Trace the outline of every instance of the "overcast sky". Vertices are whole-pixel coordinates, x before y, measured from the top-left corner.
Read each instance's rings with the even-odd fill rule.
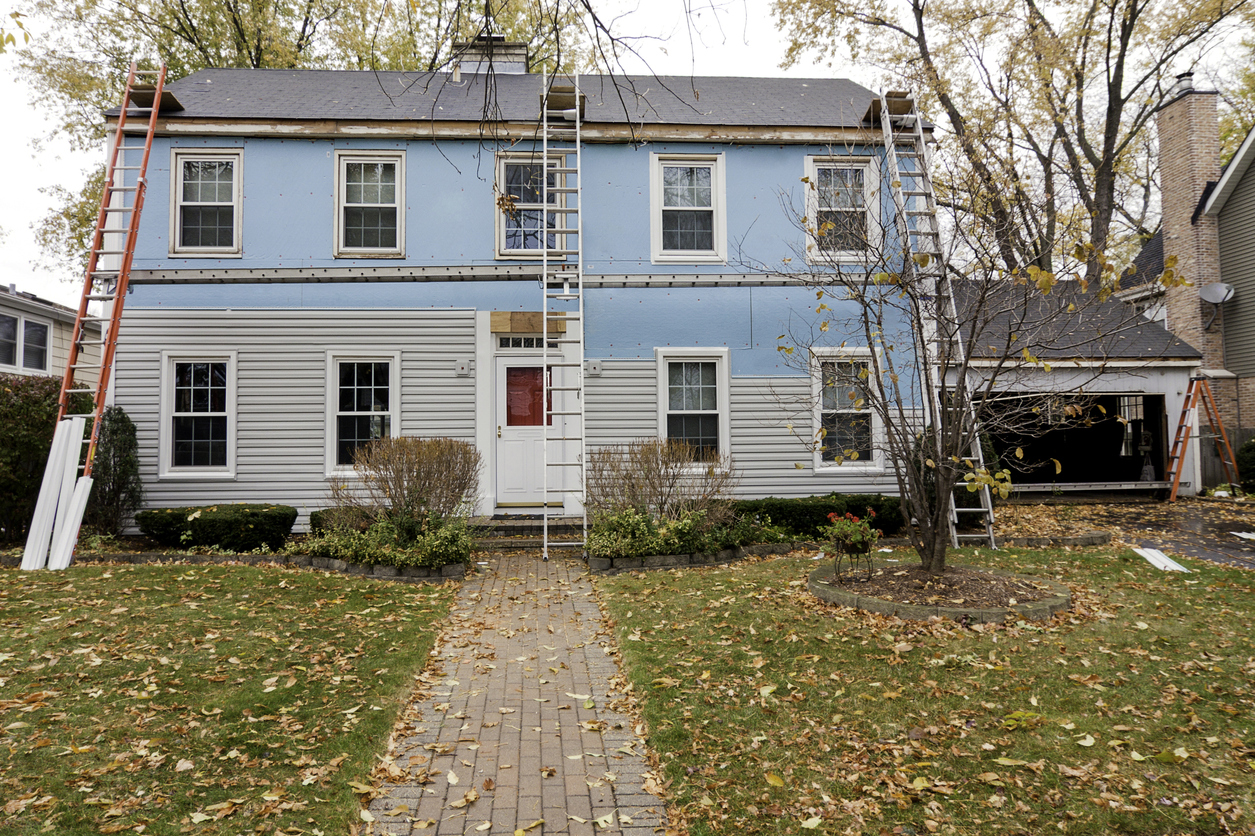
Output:
[[[51,208],[53,202],[39,190],[56,184],[75,189],[82,181],[82,173],[98,160],[97,154],[73,153],[64,142],[50,142],[39,155],[31,147],[32,140],[46,135],[50,129],[26,86],[16,79],[13,52],[0,55],[0,112],[9,113],[7,130],[0,131],[0,157],[9,162],[0,203],[0,229],[5,237],[0,244],[0,282],[76,308],[81,289],[81,276],[67,276],[36,268],[39,252],[31,225]],[[638,42],[655,72],[662,74],[757,76],[824,76],[831,71],[811,66],[780,70],[786,45],[776,31],[769,12],[770,0],[690,0],[684,5],[676,0],[613,0],[631,11],[614,25],[617,32],[654,34],[659,39]],[[694,7],[697,28],[690,32],[681,19],[682,5]],[[28,19],[28,28],[38,37],[42,24],[36,19]]]

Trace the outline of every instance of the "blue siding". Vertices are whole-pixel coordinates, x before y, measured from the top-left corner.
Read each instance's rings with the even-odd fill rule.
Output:
[[[474,142],[373,140],[223,139],[159,138],[155,144],[149,171],[149,187],[135,262],[138,270],[481,265],[507,263],[495,259],[494,153]],[[742,272],[737,253],[742,250],[759,264],[776,265],[795,255],[803,242],[781,202],[802,208],[806,156],[867,152],[866,147],[834,148],[818,145],[732,145],[713,143],[666,143],[649,145],[586,144],[583,159],[585,262],[589,274],[699,273]],[[725,154],[728,265],[650,265],[650,157],[651,153]],[[196,149],[243,148],[243,256],[236,259],[169,257],[170,165],[172,147]],[[333,256],[335,150],[406,151],[406,256],[399,259],[338,259]],[[888,198],[882,199],[882,217],[890,217]]]

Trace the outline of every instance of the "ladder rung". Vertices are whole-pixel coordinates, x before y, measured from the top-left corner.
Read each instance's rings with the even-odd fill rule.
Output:
[[[115,171],[137,171],[143,168],[140,166],[114,166],[112,170]]]
[[[550,387],[545,387],[548,392],[576,392],[581,391],[583,387],[564,387],[548,386]]]
[[[582,367],[582,363],[578,362],[555,362],[557,361],[547,364],[552,368],[578,368]],[[549,413],[552,414],[568,414],[566,413]],[[573,414],[580,414],[578,413],[570,413]]]
[[[582,462],[548,462],[546,466],[553,467],[577,467],[582,466]]]
[[[545,415],[552,416],[574,416],[583,414],[581,410],[575,410],[573,411],[546,411]]]
[[[102,211],[111,213],[116,212],[129,212],[133,211],[133,207],[124,206],[122,207],[105,207]],[[127,230],[105,230],[106,234],[113,232],[123,233]]]
[[[115,300],[118,298],[116,294],[90,294],[85,297],[91,301],[102,301]]]

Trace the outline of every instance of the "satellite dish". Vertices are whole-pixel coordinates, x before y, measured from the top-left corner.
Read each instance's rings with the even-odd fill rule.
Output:
[[[1199,297],[1204,301],[1209,303],[1218,305],[1227,301],[1233,297],[1235,290],[1233,286],[1225,283],[1216,282],[1204,285],[1199,290]]]

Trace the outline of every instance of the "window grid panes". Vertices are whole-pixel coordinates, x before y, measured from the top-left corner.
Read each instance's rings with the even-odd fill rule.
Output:
[[[179,237],[179,244],[181,248],[229,249],[234,247],[235,212],[235,160],[227,159],[193,160],[183,159],[182,166]]]
[[[717,364],[712,361],[673,361],[668,363],[668,407],[666,419],[667,439],[683,441],[695,447],[704,454],[716,456],[719,452],[719,413],[717,375]]]
[[[349,162],[344,163],[343,204],[343,248],[394,251],[398,246],[398,212],[397,163],[382,161]]]
[[[22,364],[24,368],[34,370],[48,370],[48,346],[49,330],[47,325],[29,321],[24,321],[23,353]]]
[[[868,363],[857,361],[826,361],[821,364],[822,383],[821,398],[822,427],[825,432],[821,441],[821,461],[828,462],[849,460],[870,461],[872,457],[872,415],[868,406],[866,381],[862,374],[869,370]]]
[[[352,466],[354,452],[360,447],[373,440],[390,436],[390,363],[386,361],[339,361],[338,366],[338,405],[336,419],[336,464],[344,466]]]
[[[866,249],[868,240],[868,221],[865,186],[866,170],[861,167],[837,167],[827,166],[816,169],[817,210],[816,215],[818,246],[823,252],[846,252]]]
[[[18,318],[0,314],[0,365],[16,366],[17,362],[17,348]]]
[[[1138,446],[1141,442],[1141,432],[1144,420],[1144,397],[1139,395],[1119,396],[1119,413],[1124,420],[1121,456],[1132,456],[1139,455]]]
[[[662,251],[714,251],[713,165],[663,165]]]
[[[227,467],[228,426],[227,403],[227,362],[191,361],[174,363],[174,407],[172,413],[172,467]]]
[[[506,250],[541,250],[541,228],[553,229],[556,225],[558,214],[545,211],[544,194],[542,179],[542,164],[533,162],[513,163],[508,161],[504,165],[503,201],[501,206],[504,223],[504,245]],[[550,232],[546,237],[548,249],[557,248],[557,236]],[[549,206],[558,206],[557,193],[549,192],[547,202]],[[553,189],[557,184],[557,175],[549,173],[547,187]]]

